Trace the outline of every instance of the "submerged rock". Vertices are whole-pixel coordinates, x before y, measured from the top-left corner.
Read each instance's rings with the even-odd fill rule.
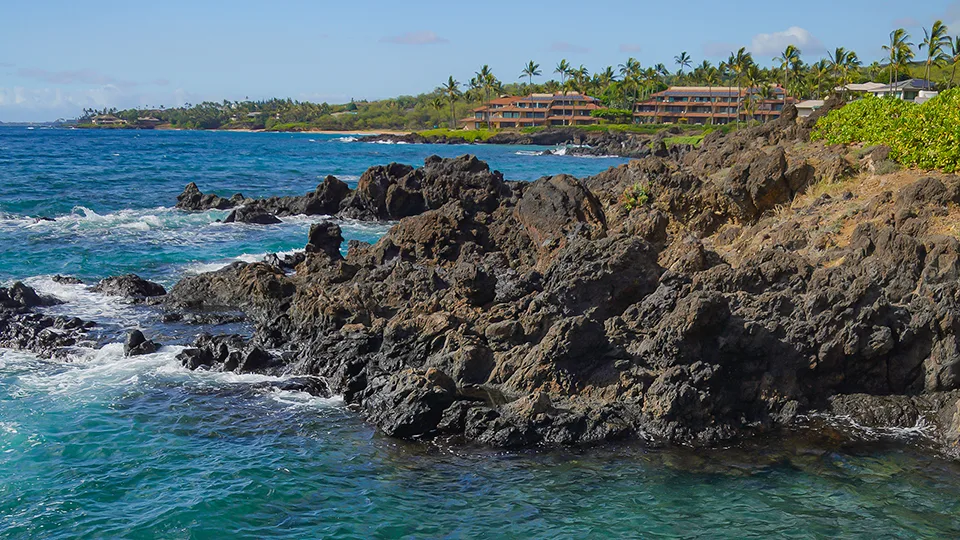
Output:
[[[266,225],[283,223],[275,216],[255,206],[244,206],[234,210],[224,219],[224,223],[244,223]]]
[[[0,347],[29,351],[43,357],[64,357],[70,348],[89,342],[88,332],[96,324],[76,318],[43,315],[34,310],[39,307],[57,304],[57,300],[39,295],[34,289],[18,282],[9,288],[0,288]]]
[[[125,275],[109,277],[102,280],[92,289],[104,295],[120,296],[133,299],[141,299],[165,295],[166,291],[163,286],[153,282],[148,281],[134,274],[129,274]]]
[[[134,330],[129,332],[124,347],[124,355],[128,357],[151,354],[157,351],[162,346],[152,340],[148,340],[140,330]]]

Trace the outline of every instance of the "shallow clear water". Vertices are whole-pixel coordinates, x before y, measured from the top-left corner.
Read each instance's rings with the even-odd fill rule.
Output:
[[[43,361],[29,354],[0,350],[0,538],[428,537],[566,538],[643,537],[955,537],[960,535],[960,466],[899,443],[811,444],[800,438],[776,445],[718,451],[651,450],[633,446],[546,452],[497,452],[476,448],[437,448],[383,438],[338,400],[268,389],[265,377],[187,372],[176,364],[177,345],[137,359],[124,359],[118,343],[65,362]],[[184,184],[195,180],[204,191],[258,195],[307,192],[327,173],[354,180],[369,165],[397,161],[419,164],[427,154],[455,155],[474,151],[512,179],[531,179],[550,173],[592,174],[621,161],[518,155],[519,148],[380,145],[342,142],[331,136],[274,134],[58,131],[0,128],[0,283],[20,278],[69,302],[52,310],[95,319],[117,329],[143,326],[172,338],[163,343],[188,342],[190,329],[162,326],[154,313],[74,286],[54,284],[48,276],[59,271],[92,280],[130,270],[170,284],[186,272],[203,271],[237,258],[253,260],[257,254],[302,248],[311,219],[295,218],[271,227],[216,224],[223,213],[186,214],[170,209]],[[374,241],[387,226],[351,223],[343,225],[347,237]],[[56,222],[33,223],[34,215],[57,217]]]

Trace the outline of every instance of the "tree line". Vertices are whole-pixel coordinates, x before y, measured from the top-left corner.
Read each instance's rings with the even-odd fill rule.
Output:
[[[778,95],[773,89],[779,86],[798,99],[824,98],[840,86],[863,81],[886,81],[891,85],[905,78],[918,77],[949,88],[954,85],[960,56],[960,36],[951,37],[946,25],[938,20],[929,29],[925,28],[923,39],[915,45],[906,29],[899,28],[890,33],[888,42],[882,45],[884,60],[865,65],[855,51],[839,47],[809,64],[798,46],[789,45],[766,66],[761,66],[752,53],[743,48],[731,52],[727,59],[715,65],[706,59],[696,65],[686,50],[673,57],[670,69],[663,62],[644,67],[635,57],[615,66],[605,66],[592,73],[584,65],[574,66],[564,58],[551,71],[556,77],[541,83],[534,81],[545,74],[541,65],[532,60],[523,65],[515,83],[505,83],[485,64],[465,84],[451,76],[431,92],[376,101],[352,101],[346,104],[315,103],[285,99],[206,102],[173,108],[156,107],[122,110],[85,110],[79,123],[89,123],[96,114],[113,114],[133,124],[140,118],[149,116],[175,127],[189,129],[225,129],[238,128],[294,131],[312,129],[343,130],[383,129],[413,130],[448,125],[455,129],[460,114],[503,94],[524,95],[531,93],[577,92],[597,97],[605,107],[621,113],[606,116],[628,121],[638,102],[672,85],[726,86],[752,90],[741,106],[748,112]]]

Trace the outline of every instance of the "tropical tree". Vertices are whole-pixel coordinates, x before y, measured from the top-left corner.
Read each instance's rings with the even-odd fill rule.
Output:
[[[894,82],[898,79],[899,73],[902,66],[901,62],[909,62],[913,57],[912,47],[913,43],[908,41],[910,37],[905,28],[898,28],[890,33],[889,38],[889,43],[881,48],[889,54],[889,65],[888,63],[889,74],[888,80],[889,86],[889,91],[892,95]]]
[[[442,91],[446,94],[447,99],[450,103],[451,119],[451,129],[456,129],[456,121],[455,104],[460,98],[462,94],[459,88],[460,83],[454,79],[452,75],[448,79],[447,83],[442,87]]]
[[[631,56],[626,62],[618,66],[620,74],[624,82],[624,91],[631,87],[633,90],[632,109],[635,110],[638,99],[638,90],[641,74],[641,63]]]
[[[840,95],[844,95],[846,86],[850,81],[850,75],[851,71],[859,67],[861,63],[858,57],[854,51],[848,51],[842,47],[837,47],[833,54],[828,60],[832,72],[842,89]]]
[[[952,88],[956,73],[958,63],[960,63],[960,36],[955,36],[950,42],[950,56],[949,60],[953,67],[952,70],[948,85],[948,89]]]
[[[822,99],[822,83],[824,78],[829,76],[830,72],[830,66],[828,60],[824,58],[822,58],[811,66],[811,75],[816,81],[817,92],[816,93],[817,99]]]
[[[612,66],[606,66],[604,70],[594,75],[596,76],[598,85],[602,87],[606,87],[610,85],[615,82],[617,75]]]
[[[566,82],[566,77],[570,74],[571,66],[566,59],[562,59],[555,68],[554,73],[558,73],[561,78],[561,85]]]
[[[780,62],[780,67],[783,73],[784,80],[783,105],[786,106],[787,98],[787,89],[789,85],[789,77],[793,66],[798,65],[800,60],[801,50],[790,43],[785,49],[778,58],[774,58],[774,62]]]
[[[729,70],[734,74],[737,84],[737,124],[739,128],[741,104],[741,97],[743,77],[749,68],[753,63],[752,55],[746,51],[745,47],[741,47],[737,52],[731,52],[726,64]]]
[[[711,113],[711,124],[715,124],[715,113],[716,107],[712,95],[712,88],[721,82],[721,71],[709,65],[708,61],[704,61],[704,65],[701,66],[702,72],[701,78],[702,82],[708,86],[708,91]]]
[[[685,50],[679,55],[674,57],[674,61],[679,67],[678,74],[681,79],[684,73],[684,69],[691,67],[691,58]]]
[[[488,65],[483,65],[479,71],[475,73],[475,81],[472,81],[474,87],[482,89],[484,102],[490,102],[490,94],[500,83],[493,74]],[[488,107],[486,114],[486,119],[487,127],[490,128],[491,113]]]
[[[950,44],[951,40],[947,32],[948,30],[941,20],[937,20],[929,31],[924,28],[924,41],[920,44],[921,50],[926,49],[927,57],[925,68],[925,78],[927,89],[929,89],[930,75],[932,65],[938,65],[948,59],[944,49]]]
[[[541,76],[540,65],[531,60],[522,70],[521,77],[528,77],[530,85],[532,86],[532,78],[535,76]]]
[[[775,100],[776,96],[772,87],[766,83],[762,83],[759,87],[755,94],[757,101],[761,106],[761,111],[764,110],[762,106],[763,104],[767,104],[771,101]],[[769,115],[761,115],[762,122],[766,123]],[[768,111],[770,106],[768,105]]]

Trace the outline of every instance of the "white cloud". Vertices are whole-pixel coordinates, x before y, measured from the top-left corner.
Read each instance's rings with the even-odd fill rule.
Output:
[[[823,47],[822,43],[808,31],[800,27],[795,26],[779,32],[759,34],[753,37],[749,50],[755,55],[766,56],[774,56],[781,53],[788,45],[793,45],[802,50],[812,53],[819,52]]]
[[[438,35],[432,31],[412,31],[400,35],[392,36],[388,36],[380,39],[380,42],[386,43],[410,45],[440,44],[449,42],[450,41]]]
[[[107,84],[92,88],[54,88],[0,87],[0,121],[46,121],[61,118],[72,118],[78,116],[84,108],[105,108],[115,107],[119,109],[142,107],[157,107],[161,105],[168,107],[180,106],[187,102],[198,103],[207,98],[181,89],[159,93],[132,92],[128,89],[111,84]]]
[[[642,51],[641,46],[636,44],[620,44],[619,47],[619,52],[624,53],[638,53]]]

